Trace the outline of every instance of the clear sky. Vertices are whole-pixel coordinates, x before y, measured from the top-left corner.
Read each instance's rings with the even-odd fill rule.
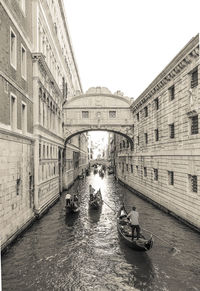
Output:
[[[90,87],[102,86],[110,89],[112,93],[120,89],[127,96],[137,98],[153,80],[175,56],[186,44],[190,39],[200,32],[200,0],[91,0],[63,0],[65,4],[69,31],[84,93]]]

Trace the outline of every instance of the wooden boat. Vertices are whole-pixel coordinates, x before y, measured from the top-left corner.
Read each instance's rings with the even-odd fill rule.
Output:
[[[138,251],[146,251],[150,250],[153,246],[153,240],[152,236],[149,238],[148,239],[146,238],[141,234],[139,239],[134,238],[134,240],[132,240],[132,230],[126,217],[126,215],[121,215],[123,210],[120,209],[119,213],[118,211],[117,222],[117,226],[118,232],[121,238],[129,247]]]
[[[92,194],[90,194],[89,204],[90,208],[95,209],[99,209],[102,205],[103,202],[101,192],[100,188],[96,193]]]
[[[79,204],[79,200],[77,195],[75,193],[72,197],[72,195],[68,193],[67,195],[66,193],[65,200],[65,205],[66,213],[77,213],[80,209]]]
[[[100,169],[102,170],[99,170],[99,176],[103,178],[104,176],[104,170]]]

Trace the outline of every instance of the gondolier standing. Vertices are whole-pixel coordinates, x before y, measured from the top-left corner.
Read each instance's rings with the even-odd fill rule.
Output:
[[[138,240],[140,235],[140,231],[139,220],[138,222],[139,215],[137,211],[136,212],[136,207],[132,207],[132,210],[130,212],[127,216],[127,218],[131,219],[130,220],[132,231],[132,241],[134,238],[134,230],[136,229],[137,236],[137,240]]]

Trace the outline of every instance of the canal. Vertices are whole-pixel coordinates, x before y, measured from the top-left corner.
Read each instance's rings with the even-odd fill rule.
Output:
[[[78,190],[81,196],[81,208],[78,214],[65,216],[64,201],[66,192],[64,192],[57,204],[52,207],[47,214],[23,234],[2,258],[2,279],[3,291],[16,290],[22,291],[27,290],[35,291],[44,290],[160,290],[180,291],[188,290],[200,290],[200,235],[135,195],[130,191],[115,181],[113,175],[106,176],[102,179],[97,175],[92,174],[84,180],[77,181],[68,191],[72,193]],[[116,224],[116,215],[112,208],[118,210],[124,200],[128,208],[135,204],[140,215],[140,223],[142,227],[151,231],[164,240],[171,243],[176,248],[174,252],[167,244],[155,237],[154,246],[148,253],[140,253],[130,249],[119,240]],[[100,187],[104,199],[111,207],[110,209],[104,202],[101,211],[88,210],[88,188],[90,183],[96,190]]]

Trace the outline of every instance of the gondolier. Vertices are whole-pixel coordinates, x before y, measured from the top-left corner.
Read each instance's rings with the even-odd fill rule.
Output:
[[[134,238],[134,230],[136,229],[137,236],[137,240],[138,240],[140,236],[140,232],[139,219],[138,221],[139,217],[139,213],[136,211],[136,207],[133,206],[131,211],[130,212],[127,216],[128,219],[129,217],[132,230],[132,241]]]

